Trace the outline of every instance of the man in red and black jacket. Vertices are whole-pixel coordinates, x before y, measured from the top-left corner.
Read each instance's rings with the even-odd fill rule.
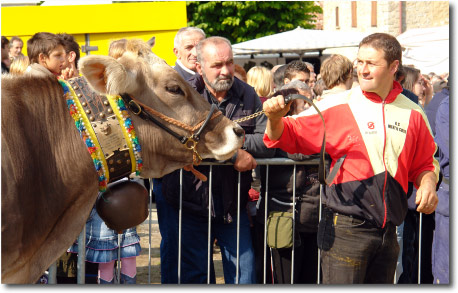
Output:
[[[383,33],[375,33],[364,38],[360,43],[357,60],[357,71],[360,86],[332,96],[317,103],[326,123],[326,150],[332,159],[331,170],[338,158],[347,155],[333,181],[326,190],[325,205],[318,233],[318,244],[322,251],[321,258],[324,284],[366,283],[393,283],[399,248],[396,236],[396,226],[402,223],[407,211],[407,200],[408,182],[413,182],[418,191],[416,197],[417,211],[429,214],[435,210],[438,202],[436,187],[439,169],[438,162],[434,158],[436,147],[427,118],[422,109],[403,95],[401,85],[393,78],[401,63],[402,53],[400,44],[393,36]],[[289,108],[283,97],[279,96],[266,101],[263,106],[268,119],[264,141],[268,147],[280,148],[289,153],[315,154],[320,150],[324,129],[321,118],[313,107],[295,116],[282,118]]]

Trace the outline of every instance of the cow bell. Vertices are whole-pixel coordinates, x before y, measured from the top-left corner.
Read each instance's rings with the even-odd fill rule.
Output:
[[[99,215],[108,227],[120,234],[125,230],[136,226],[144,222],[148,215],[148,192],[141,184],[131,181],[123,181],[118,183],[112,184],[97,198],[96,209]]]

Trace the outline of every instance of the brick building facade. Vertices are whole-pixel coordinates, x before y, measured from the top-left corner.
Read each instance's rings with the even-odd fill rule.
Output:
[[[371,33],[378,32],[385,32],[396,36],[409,29],[443,26],[449,24],[449,1],[320,1],[323,11],[322,27],[326,30],[359,31]]]

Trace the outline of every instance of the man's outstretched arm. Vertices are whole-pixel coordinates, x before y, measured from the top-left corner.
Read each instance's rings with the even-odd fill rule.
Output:
[[[290,104],[285,105],[284,98],[281,94],[280,96],[273,97],[265,101],[263,105],[263,109],[268,119],[266,127],[266,133],[270,140],[278,140],[281,136],[283,132],[284,128],[284,124],[281,118],[286,115],[290,108]]]

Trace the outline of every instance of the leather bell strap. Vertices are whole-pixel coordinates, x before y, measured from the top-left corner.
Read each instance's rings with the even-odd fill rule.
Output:
[[[108,182],[113,182],[127,176],[136,171],[138,167],[136,163],[141,161],[139,152],[135,151],[132,141],[132,137],[133,125],[127,133],[125,122],[130,118],[122,113],[117,102],[118,96],[101,95],[94,92],[89,86],[84,77],[71,78],[68,82],[76,98],[75,102],[82,117],[86,128],[99,151],[98,156],[104,167],[106,177]],[[130,121],[129,125],[133,124]]]

